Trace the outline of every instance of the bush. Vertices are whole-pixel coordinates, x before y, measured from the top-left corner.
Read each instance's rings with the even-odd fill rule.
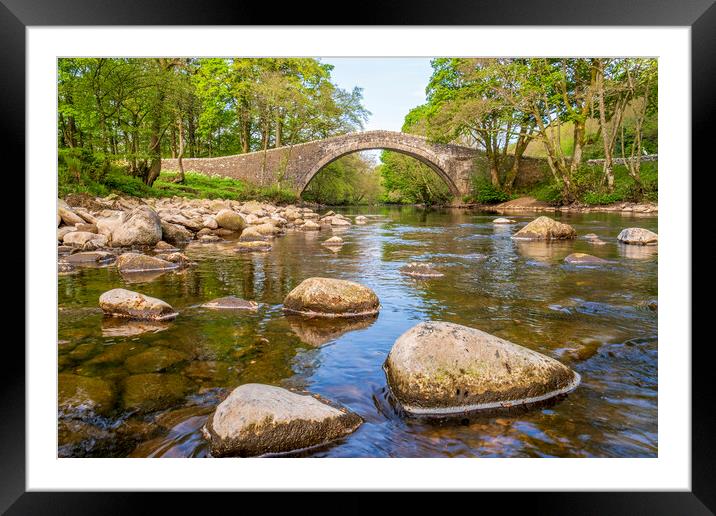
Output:
[[[540,201],[552,204],[560,204],[562,201],[562,186],[552,181],[548,181],[539,184],[532,190],[527,193],[539,201]]]
[[[511,198],[511,196],[493,185],[490,181],[482,178],[473,178],[472,189],[474,193],[470,196],[469,200],[476,203],[483,204],[495,204],[507,201]]]

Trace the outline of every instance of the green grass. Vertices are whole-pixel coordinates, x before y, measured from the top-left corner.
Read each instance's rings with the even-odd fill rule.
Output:
[[[171,197],[175,196],[189,198],[228,199],[241,201],[256,200],[285,204],[297,201],[297,196],[292,190],[278,186],[264,187],[257,187],[239,180],[227,178],[211,177],[196,172],[186,171],[184,183],[180,184],[173,182],[176,177],[176,173],[168,171],[161,174],[152,187],[147,186],[138,178],[131,176],[119,167],[111,167],[100,176],[92,170],[80,170],[79,179],[77,173],[78,167],[72,168],[61,162],[58,173],[58,193],[61,198],[71,193],[83,193],[94,196],[105,196],[111,193],[140,197]],[[71,158],[70,164],[75,165]]]

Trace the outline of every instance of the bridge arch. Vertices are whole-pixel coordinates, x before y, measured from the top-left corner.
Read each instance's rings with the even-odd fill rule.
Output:
[[[331,142],[323,147],[322,151],[315,161],[310,165],[300,179],[297,190],[300,195],[308,186],[313,178],[324,168],[331,163],[346,155],[367,150],[388,150],[407,155],[430,167],[447,185],[453,195],[460,196],[460,190],[448,173],[448,165],[430,148],[430,144],[422,137],[389,131],[370,131],[362,133],[356,133],[334,138]]]

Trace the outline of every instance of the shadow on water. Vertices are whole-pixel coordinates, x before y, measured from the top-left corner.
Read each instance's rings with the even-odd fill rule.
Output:
[[[352,435],[328,446],[302,451],[299,456],[326,457],[654,457],[657,453],[657,247],[621,246],[615,237],[623,227],[638,226],[657,231],[656,217],[629,218],[616,214],[573,214],[561,216],[582,235],[595,232],[606,245],[595,246],[583,239],[553,244],[518,242],[510,237],[535,215],[513,214],[516,224],[495,226],[492,214],[459,209],[423,209],[412,207],[362,207],[337,210],[349,215],[366,214],[369,223],[342,230],[343,246],[333,252],[320,244],[338,232],[327,228],[313,233],[292,231],[274,240],[271,252],[236,254],[231,243],[191,244],[182,250],[197,265],[179,274],[172,271],[149,278],[122,277],[114,267],[83,268],[76,274],[58,276],[59,322],[58,366],[60,395],[59,456],[206,457],[209,451],[200,430],[214,408],[237,385],[253,382],[307,389],[357,412],[366,422]],[[527,411],[489,414],[438,422],[405,417],[391,400],[382,365],[395,339],[419,321],[432,318],[479,328],[562,361],[581,374],[583,384],[563,400]],[[309,320],[283,314],[281,305],[286,293],[310,276],[332,277],[361,282],[376,291],[383,307],[377,317],[357,321]],[[168,301],[180,314],[174,322],[144,323],[104,318],[96,303],[101,293],[120,286]],[[199,308],[202,303],[226,295],[259,302],[257,311],[216,311]],[[431,263],[445,276],[416,280],[399,272],[409,262]],[[563,257],[575,252],[589,253],[609,261],[598,268],[565,266]]]

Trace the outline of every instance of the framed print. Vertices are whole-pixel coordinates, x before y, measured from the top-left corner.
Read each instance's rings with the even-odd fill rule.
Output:
[[[26,349],[13,349],[3,388],[3,475],[1,505],[10,514],[63,511],[126,512],[137,502],[124,491],[408,491],[515,492],[517,501],[542,504],[557,513],[711,513],[714,507],[707,351],[692,339],[692,163],[707,150],[713,100],[716,7],[693,0],[677,8],[646,1],[628,4],[535,2],[489,6],[417,3],[361,7],[346,26],[291,5],[275,14],[257,6],[171,2],[172,6],[1,0],[4,140],[24,164],[26,206]]]

